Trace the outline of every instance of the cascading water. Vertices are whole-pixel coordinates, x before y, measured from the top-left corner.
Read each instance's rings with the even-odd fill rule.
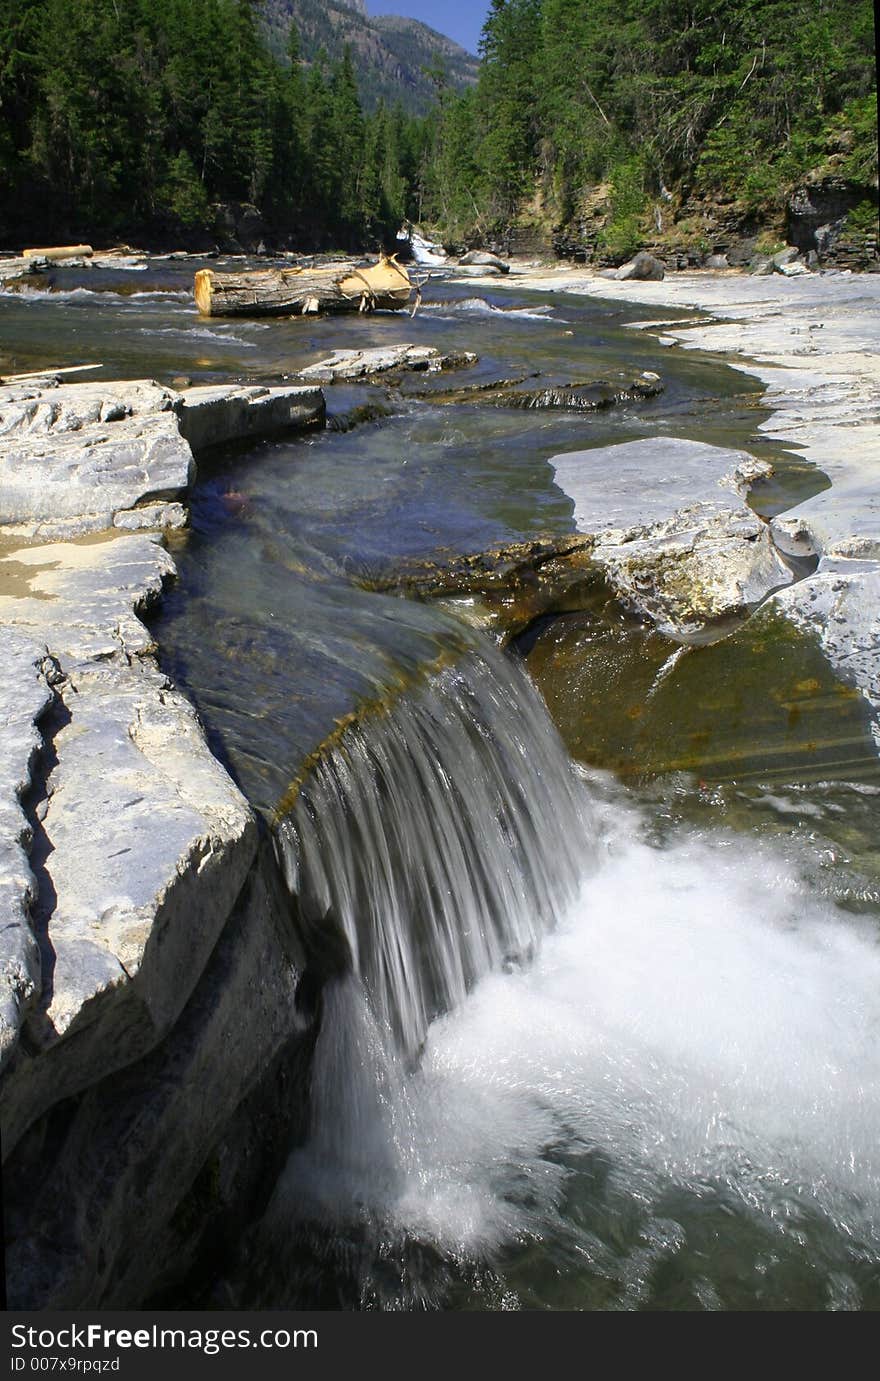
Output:
[[[346,1279],[358,1300],[386,1225],[417,1169],[421,1138],[409,1084],[432,1019],[461,1005],[480,978],[532,959],[544,935],[573,902],[594,859],[585,793],[541,699],[523,671],[487,643],[472,649],[401,696],[390,710],[355,721],[314,767],[277,832],[280,861],[299,909],[319,931],[336,927],[343,936],[347,972],[330,977],[323,988],[321,1029],[312,1074],[312,1131],[308,1145],[292,1156],[276,1200],[285,1198],[284,1181],[295,1183],[296,1214],[277,1239],[273,1207],[267,1217],[270,1246],[257,1251],[277,1281],[278,1261],[312,1253],[346,1256],[347,1226],[356,1223],[367,1259],[361,1268],[337,1256],[324,1279]],[[425,1243],[442,1240],[451,1206],[441,1194],[424,1221]],[[325,942],[325,949],[338,956],[340,945]]]
[[[312,771],[278,837],[288,880],[307,916],[345,936],[346,971],[327,980],[312,1079],[312,1130],[307,1144],[293,1151],[266,1213],[247,1238],[233,1291],[242,1306],[640,1309],[880,1307],[880,1074],[880,949],[873,921],[847,917],[818,891],[804,856],[777,843],[752,844],[747,868],[736,835],[661,831],[606,779],[576,777],[538,696],[520,670],[490,648],[473,651],[401,697],[391,710],[352,724]]]
[[[502,966],[531,956],[545,931],[574,898],[589,854],[584,795],[542,701],[522,671],[488,646],[463,656],[407,694],[392,709],[349,726],[338,746],[321,758],[279,829],[280,852],[288,884],[307,914],[342,928],[355,977],[362,983],[373,1016],[407,1058],[416,1056],[432,1018],[459,1005],[478,978]]]

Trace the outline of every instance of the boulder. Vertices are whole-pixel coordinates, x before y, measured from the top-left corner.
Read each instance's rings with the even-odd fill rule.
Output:
[[[776,266],[776,271],[787,277],[792,277],[809,275],[811,271],[809,265],[803,260],[797,259],[792,262]]]
[[[637,254],[634,258],[615,271],[615,278],[620,281],[632,280],[649,281],[661,281],[665,276],[665,267],[661,261],[643,250]]]
[[[774,255],[773,254],[771,261],[775,270],[780,270],[794,263],[799,257],[799,250],[793,246],[788,246]]]
[[[703,266],[707,269],[714,270],[722,270],[731,268],[726,254],[711,254],[706,259]]]
[[[452,269],[455,276],[488,277],[501,276],[506,271],[494,264],[477,265],[461,262]]]
[[[773,591],[791,582],[793,574],[772,543],[769,527],[746,505],[743,496],[754,482],[772,472],[770,467],[745,453],[678,438],[654,438],[552,457],[556,483],[572,500],[577,531],[594,537],[592,557],[621,599],[668,636],[682,642],[704,639],[730,619],[744,617]]]
[[[459,266],[468,266],[475,265],[493,267],[503,274],[510,273],[510,265],[498,256],[486,251],[473,250],[462,256],[459,261]]]

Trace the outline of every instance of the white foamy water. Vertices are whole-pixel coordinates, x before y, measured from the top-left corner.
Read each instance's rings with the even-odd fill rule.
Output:
[[[429,302],[421,304],[420,311],[438,313],[441,319],[454,319],[456,315],[466,314],[491,314],[503,319],[518,319],[548,321],[558,324],[566,324],[555,316],[552,304],[543,304],[530,308],[504,308],[494,306],[484,299],[479,297],[454,299],[438,302]]]
[[[234,344],[246,348],[252,349],[256,348],[256,343],[245,339],[230,332],[219,331],[208,327],[194,325],[186,327],[139,328],[139,334],[150,336],[172,337],[190,339],[206,339],[227,344]]]
[[[146,301],[157,302],[173,310],[176,304],[193,302],[193,293],[186,291],[147,290],[134,292],[122,292],[108,288],[92,289],[81,286],[67,289],[38,288],[25,284],[12,289],[0,289],[0,298],[7,298],[17,301],[27,301],[49,303],[68,302],[91,306],[111,306],[117,308]]]
[[[761,1272],[759,1245],[769,1237],[822,1273],[828,1308],[858,1308],[860,1294],[845,1270],[848,1259],[880,1265],[880,946],[875,923],[849,918],[812,893],[785,852],[734,835],[684,836],[663,850],[640,842],[643,821],[633,808],[605,805],[603,860],[528,969],[486,976],[458,1009],[432,1024],[418,1069],[407,1072],[389,1051],[353,979],[328,996],[315,1079],[315,1137],[292,1157],[277,1197],[278,1208],[334,1226],[369,1221],[385,1243],[415,1238],[449,1255],[489,1261],[530,1241],[552,1258],[561,1243],[580,1268],[624,1276],[622,1308],[644,1300],[651,1261],[681,1253],[701,1215],[717,1213],[718,1261],[724,1261],[724,1226],[736,1217],[753,1226],[758,1244],[747,1249],[738,1269]],[[606,1168],[605,1208],[641,1223],[625,1245],[590,1224],[589,1190],[579,1179],[579,1160],[598,1157]],[[710,1261],[695,1293],[717,1308]]]

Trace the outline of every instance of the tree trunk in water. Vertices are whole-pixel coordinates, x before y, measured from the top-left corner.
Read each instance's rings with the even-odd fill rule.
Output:
[[[243,316],[296,315],[331,311],[372,310],[376,308],[402,308],[410,301],[411,285],[407,272],[393,259],[381,258],[377,264],[362,269],[354,262],[342,262],[310,269],[296,268],[250,270],[239,273],[217,273],[208,268],[195,274],[195,298],[199,311],[206,316]]]

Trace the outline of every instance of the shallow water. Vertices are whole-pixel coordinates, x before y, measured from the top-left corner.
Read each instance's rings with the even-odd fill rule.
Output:
[[[878,1084],[880,1021],[880,774],[866,704],[833,675],[816,645],[765,613],[717,645],[682,652],[599,596],[591,608],[535,627],[520,652],[580,770],[584,812],[547,823],[543,845],[499,815],[490,832],[473,823],[502,792],[530,780],[521,760],[543,712],[528,692],[487,673],[484,726],[465,753],[454,714],[437,735],[415,821],[447,771],[480,773],[472,816],[438,809],[417,835],[431,859],[408,838],[405,801],[386,811],[387,771],[407,780],[408,743],[425,719],[393,720],[401,698],[440,693],[432,672],[480,657],[480,638],[440,609],[367,588],[398,562],[572,529],[571,504],[553,483],[548,458],[558,452],[663,433],[749,449],[778,467],[753,504],[771,514],[824,487],[824,477],[764,439],[760,384],[714,359],[668,349],[626,326],[644,312],[590,300],[431,282],[419,313],[274,323],[200,320],[188,295],[194,265],[160,263],[139,274],[57,274],[55,295],[0,295],[0,371],[103,360],[105,377],[275,380],[341,346],[411,341],[480,352],[476,369],[390,387],[327,389],[329,410],[345,426],[365,400],[380,414],[358,426],[221,453],[200,464],[191,531],[173,544],[180,575],[155,623],[165,667],[194,697],[214,745],[254,803],[271,817],[279,804],[312,811],[311,867],[337,859],[321,902],[339,907],[341,879],[351,883],[350,939],[392,912],[400,929],[416,904],[457,934],[482,922],[474,882],[519,829],[533,870],[561,844],[579,884],[542,911],[527,889],[506,907],[528,941],[509,964],[485,954],[436,1002],[426,999],[401,1054],[388,997],[378,1002],[372,968],[326,987],[311,1142],[294,1152],[265,1218],[248,1232],[223,1288],[237,1304],[488,1309],[875,1309],[880,1307],[880,1102]],[[451,386],[536,373],[555,382],[648,368],[664,377],[663,396],[594,415],[510,412],[436,396]],[[345,717],[367,707],[405,747],[363,749],[372,786],[345,784]],[[330,735],[339,754],[333,787],[308,774],[314,749]],[[570,769],[558,744],[542,768],[542,790],[569,791]],[[445,887],[443,849],[456,851],[468,888]],[[398,845],[385,854],[381,887],[372,860],[388,842],[393,814]],[[401,885],[408,871],[426,879],[424,894]],[[361,839],[344,825],[359,810]]]

